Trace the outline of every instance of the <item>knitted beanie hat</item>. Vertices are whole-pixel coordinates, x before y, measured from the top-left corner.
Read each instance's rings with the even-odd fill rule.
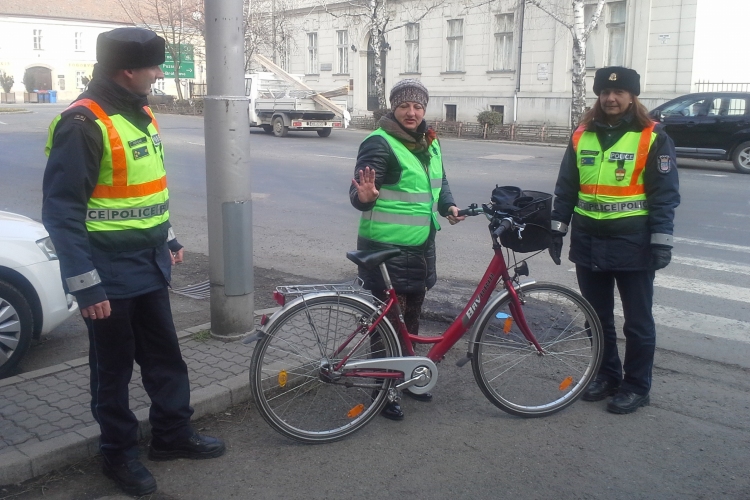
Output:
[[[415,102],[420,104],[425,108],[429,100],[429,94],[427,89],[420,81],[413,79],[405,79],[398,82],[392,87],[389,98],[391,105],[391,109],[394,110],[401,104],[405,102]]]

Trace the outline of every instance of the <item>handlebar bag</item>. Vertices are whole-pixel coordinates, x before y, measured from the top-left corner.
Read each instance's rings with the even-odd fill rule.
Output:
[[[519,190],[519,195],[513,199],[512,204],[507,211],[498,206],[496,208],[511,215],[515,221],[526,225],[520,236],[518,230],[507,231],[502,234],[500,240],[502,245],[516,252],[525,253],[548,249],[552,241],[550,229],[552,198],[551,194],[535,191],[523,191]],[[508,193],[507,187],[493,189],[493,204],[495,197],[495,192],[501,189]]]

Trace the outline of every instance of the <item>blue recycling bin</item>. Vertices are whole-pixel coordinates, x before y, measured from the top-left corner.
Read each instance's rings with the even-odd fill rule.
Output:
[[[56,103],[57,101],[57,91],[55,90],[51,90],[49,91],[50,99],[50,103]]]
[[[47,90],[41,90],[39,91],[38,92],[38,102],[41,103],[50,103],[50,96]]]

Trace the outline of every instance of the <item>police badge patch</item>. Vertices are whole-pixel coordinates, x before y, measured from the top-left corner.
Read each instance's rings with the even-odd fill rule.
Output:
[[[658,171],[663,174],[666,174],[670,172],[672,168],[672,163],[670,155],[660,155],[658,158]]]

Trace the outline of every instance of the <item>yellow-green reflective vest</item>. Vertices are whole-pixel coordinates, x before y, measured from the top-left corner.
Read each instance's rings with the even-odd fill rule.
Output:
[[[98,180],[87,207],[86,224],[88,232],[116,231],[130,229],[146,229],[158,226],[169,219],[169,200],[163,158],[163,150],[155,118],[148,105],[143,108],[152,117],[152,123],[148,125],[148,135],[144,133],[120,115],[108,116],[97,103],[89,99],[82,99],[73,103],[68,109],[78,106],[86,107],[97,117],[96,123],[102,132],[104,150],[101,161]],[[52,147],[54,131],[62,115],[58,115],[50,125],[45,152],[48,157]]]
[[[581,215],[596,219],[615,219],[648,214],[648,209],[643,181],[643,175],[649,150],[657,135],[653,132],[654,123],[639,132],[627,132],[609,149],[603,152],[595,131],[587,131],[582,125],[573,133],[573,141],[580,181],[577,206],[573,209]]]
[[[363,212],[360,220],[359,235],[370,240],[405,246],[415,246],[423,244],[427,240],[432,225],[440,231],[436,209],[442,185],[443,172],[441,152],[438,142],[434,141],[429,149],[432,155],[427,168],[404,144],[381,129],[377,129],[367,137],[376,136],[383,137],[391,147],[402,169],[401,178],[397,184],[380,186],[379,196],[371,210]]]

